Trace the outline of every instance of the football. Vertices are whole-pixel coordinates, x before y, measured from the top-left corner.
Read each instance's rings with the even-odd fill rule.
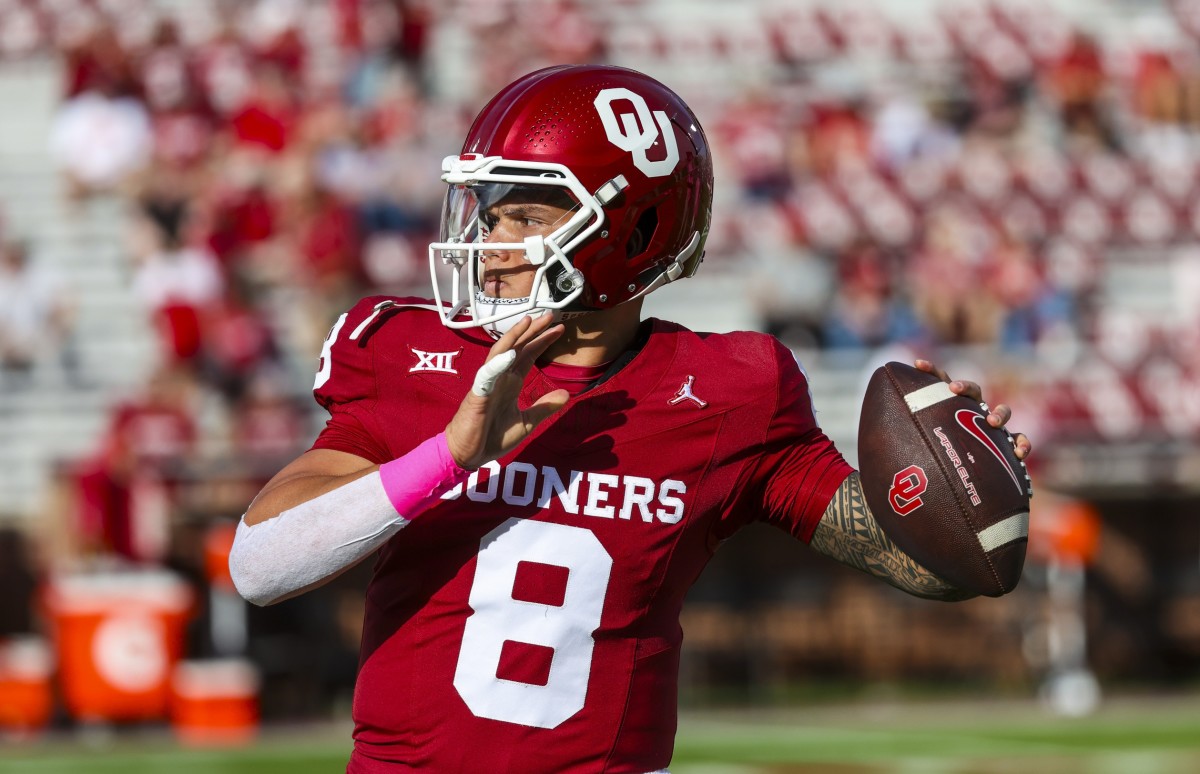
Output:
[[[899,548],[929,570],[962,589],[988,596],[1000,596],[1012,590],[1019,582],[1027,546],[1031,483],[1024,464],[1015,457],[1012,435],[987,423],[987,406],[955,394],[938,377],[901,363],[890,362],[874,371],[861,410],[858,445],[860,474],[867,503],[880,526]]]

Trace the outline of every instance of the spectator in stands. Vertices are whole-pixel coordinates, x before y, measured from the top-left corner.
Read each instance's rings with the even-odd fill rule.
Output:
[[[747,288],[759,315],[758,328],[777,337],[788,346],[810,349],[818,348],[823,343],[822,326],[834,285],[834,269],[829,258],[805,243],[784,207],[770,202],[743,204],[738,214],[739,233],[749,272]],[[710,231],[710,244],[715,232],[719,233],[719,227]]]
[[[195,450],[199,433],[194,396],[197,384],[188,370],[172,365],[164,365],[154,372],[142,393],[114,406],[98,450],[73,470],[77,491],[77,523],[84,555],[110,555],[133,561],[157,561],[165,553],[172,484]]]
[[[50,150],[66,176],[71,198],[80,198],[93,193],[113,190],[145,163],[150,145],[150,129],[147,114],[141,103],[131,97],[115,96],[112,92],[88,91],[68,101],[59,111],[51,131]]]
[[[257,259],[257,252],[270,251],[269,246],[282,229],[279,223],[278,203],[266,186],[266,170],[248,158],[227,159],[221,179],[208,185],[205,191],[194,200],[198,227],[203,231],[206,244],[228,272],[243,271],[271,274],[270,268]]]
[[[1077,145],[1112,150],[1119,146],[1119,139],[1111,122],[1105,101],[1105,90],[1109,83],[1100,48],[1095,40],[1081,31],[1077,31],[1069,48],[1047,70],[1043,78],[1044,88],[1056,105],[1068,147]]]
[[[66,84],[65,95],[68,101],[90,92],[105,94],[114,99],[140,97],[140,90],[133,62],[119,40],[114,22],[103,15],[91,14],[91,21],[85,21],[80,27],[78,38],[66,42],[65,59]],[[86,16],[89,11],[80,11]]]
[[[827,99],[808,105],[811,112],[808,136],[808,156],[810,169],[816,176],[826,178],[832,176],[843,164],[854,164],[870,157],[870,128],[862,113],[862,106],[857,99],[845,101]]]
[[[886,170],[900,169],[922,157],[945,158],[957,154],[961,145],[961,137],[947,121],[945,99],[929,104],[921,100],[905,86],[898,84],[890,84],[881,90],[876,101],[871,132],[871,145],[873,158]]]
[[[1053,306],[1043,306],[1048,291],[1032,250],[1009,230],[1001,229],[998,242],[982,271],[993,280],[986,285],[986,292],[998,302],[1002,311],[996,343],[1005,348],[1017,348],[1034,344],[1043,326],[1042,313],[1053,314]]]
[[[264,69],[274,70],[289,82],[298,83],[304,77],[308,51],[296,24],[297,20],[295,16],[286,12],[262,15],[277,17],[269,29],[262,29],[259,34],[266,39],[256,52],[260,72]],[[260,28],[268,25],[260,23]]]
[[[603,56],[605,49],[604,31],[593,14],[586,12],[579,0],[559,0],[543,5],[527,4],[517,5],[523,25],[529,28],[539,27],[546,33],[537,37],[537,41],[544,49],[543,56],[547,61],[563,64],[584,64],[597,61]],[[413,2],[406,2],[406,18],[414,18],[414,13],[423,3]]]
[[[192,201],[196,184],[185,169],[165,161],[156,160],[143,178],[136,202],[145,223],[149,230],[146,236],[155,247],[165,243],[178,243],[183,237],[183,231],[192,216]]]
[[[27,383],[37,362],[55,358],[59,359],[69,380],[74,384],[79,379],[78,365],[71,335],[75,309],[73,301],[60,280],[50,271],[33,263],[30,258],[28,245],[19,241],[8,241],[0,244],[0,370],[5,388],[14,388]]]
[[[201,354],[203,345],[201,320],[221,297],[225,283],[220,266],[206,246],[191,243],[187,234],[162,232],[158,236],[158,243],[141,261],[134,273],[133,288],[135,296],[140,300],[159,335],[165,361],[172,363],[195,363]]]
[[[230,127],[237,144],[272,154],[282,153],[294,139],[300,117],[300,112],[285,72],[278,66],[271,64],[260,64],[254,68],[252,75],[252,85],[246,100],[239,111],[232,116]]]
[[[184,45],[174,21],[163,19],[157,25],[150,45],[137,60],[137,72],[150,116],[155,160],[179,168],[189,168],[201,162],[207,154],[215,132],[215,116],[207,101],[197,70],[194,52]]]
[[[984,246],[990,238],[987,228],[968,207],[948,205],[933,209],[927,217],[925,238],[907,267],[904,277],[917,316],[938,342],[951,345],[979,344],[994,341],[1001,311],[998,302],[986,292],[979,292],[984,286],[981,270]]]
[[[264,483],[284,464],[305,448],[309,431],[306,409],[288,390],[286,374],[276,367],[264,365],[247,375],[245,388],[233,404],[233,452],[246,469],[261,477],[260,483]]]
[[[361,243],[358,218],[352,208],[332,191],[319,186],[311,190],[300,203],[293,222],[296,245],[301,262],[297,279],[311,291],[314,297],[337,308],[359,292],[362,286]]]
[[[774,95],[766,93],[748,93],[723,114],[714,128],[714,137],[720,144],[730,169],[743,193],[749,198],[775,200],[783,197],[792,187],[788,166],[788,120],[783,107]]]
[[[122,47],[110,22],[104,21],[93,28],[86,29],[80,40],[68,49],[66,100],[55,117],[50,136],[50,149],[67,178],[70,197],[77,198],[114,189],[146,162],[149,145],[149,123],[147,113],[140,99],[140,90],[131,61]]]
[[[886,257],[875,245],[862,241],[841,255],[833,300],[826,318],[823,334],[825,345],[832,348],[874,348],[898,342],[912,341],[922,336],[921,326],[909,310],[893,292],[892,270]]]
[[[276,365],[280,356],[275,334],[260,309],[255,306],[248,284],[239,274],[233,274],[221,298],[206,308],[200,320],[203,345],[201,376],[211,385],[233,406],[240,401],[268,367]]]
[[[251,90],[254,59],[249,45],[241,38],[230,6],[225,6],[218,22],[219,26],[214,35],[197,47],[195,62],[205,104],[210,105],[218,119],[226,121],[243,107]]]

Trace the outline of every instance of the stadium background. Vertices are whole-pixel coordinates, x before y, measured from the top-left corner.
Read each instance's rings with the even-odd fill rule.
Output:
[[[307,393],[320,342],[335,315],[364,292],[426,293],[425,245],[438,224],[438,168],[486,97],[517,75],[547,63],[603,61],[639,68],[675,87],[700,115],[716,153],[718,189],[708,255],[699,277],[649,297],[648,311],[703,330],[768,329],[794,348],[810,374],[819,420],[853,461],[860,391],[874,365],[923,353],[1016,409],[1015,426],[1035,439],[1033,535],[1026,580],[1009,597],[950,605],[921,602],[856,576],[766,529],[751,529],[723,548],[692,594],[685,615],[684,707],[785,706],[856,696],[939,695],[1005,698],[1049,714],[1086,715],[1107,695],[1193,695],[1200,656],[1200,1],[938,1],[432,0],[0,0],[0,356],[0,693],[0,727],[78,733],[169,725],[172,665],[221,668],[221,679],[252,686],[264,725],[344,719],[352,687],[363,572],[269,610],[245,609],[216,568],[229,529],[261,482],[310,441],[322,420]],[[73,599],[127,606],[111,648],[143,676],[157,657],[164,682],[141,707],[90,707],[62,642]]]

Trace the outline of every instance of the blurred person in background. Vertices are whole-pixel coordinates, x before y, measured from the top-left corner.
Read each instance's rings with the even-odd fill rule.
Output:
[[[890,543],[866,507],[859,478],[816,423],[805,375],[790,352],[769,336],[754,333],[700,334],[641,314],[644,295],[697,271],[709,225],[713,180],[709,145],[692,110],[669,88],[635,71],[604,66],[557,66],[534,72],[503,89],[479,114],[460,153],[444,159],[442,180],[448,185],[440,238],[429,247],[435,299],[368,297],[337,318],[322,349],[313,393],[331,417],[312,448],[284,467],[255,497],[237,530],[229,568],[241,594],[256,604],[272,604],[320,586],[378,551],[367,599],[355,705],[355,746],[347,771],[664,771],[674,743],[682,599],[720,543],[751,521],[768,522],[833,558],[917,596],[955,601],[970,596],[924,569]],[[981,400],[978,384],[952,381],[950,390]],[[997,405],[987,420],[1000,427],[1010,418],[1008,406]],[[1016,435],[1017,456],[1029,454],[1029,439]],[[949,382],[930,362],[917,364]]]
[[[823,333],[824,342],[828,348],[876,348],[892,343],[913,341],[924,337],[924,330],[907,305],[902,302],[891,286],[892,271],[886,258],[876,245],[859,242],[840,255],[837,280],[832,291],[833,299],[826,317]]]
[[[309,432],[308,418],[304,409],[287,389],[285,373],[276,367],[261,365],[249,374],[245,385],[234,404],[233,435],[233,449],[237,458],[260,475],[262,484],[299,452],[303,451]]]
[[[96,19],[84,25],[79,43],[68,50],[67,99],[55,116],[49,140],[51,152],[66,176],[69,196],[75,200],[99,192],[112,191],[148,161],[151,135],[149,116],[140,97],[140,88],[128,53],[123,49],[110,22]]]
[[[199,432],[195,403],[196,380],[188,370],[175,365],[163,365],[153,373],[144,389],[113,406],[97,450],[70,470],[75,485],[74,518],[66,527],[80,536],[74,542],[78,560],[97,562],[159,563],[164,558],[167,548],[173,482],[196,448]]]
[[[159,335],[161,349],[166,362],[198,364],[204,352],[204,330],[202,321],[221,300],[226,282],[219,263],[206,246],[189,239],[184,225],[177,223],[173,229],[160,231],[149,250],[134,271],[133,292],[145,309]]]
[[[35,264],[30,258],[28,244],[11,239],[0,244],[0,370],[5,388],[12,389],[28,383],[35,365],[41,360],[59,359],[69,383],[77,384],[79,380],[79,366],[72,338],[74,304],[68,291],[52,272]]]
[[[199,319],[203,346],[200,355],[200,372],[205,382],[213,386],[231,405],[236,406],[253,383],[266,371],[278,368],[281,358],[276,334],[262,312],[253,302],[245,280],[235,274],[230,280],[221,298],[207,307],[205,314]]]

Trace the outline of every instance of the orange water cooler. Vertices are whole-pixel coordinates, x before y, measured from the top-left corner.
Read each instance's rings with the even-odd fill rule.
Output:
[[[48,725],[53,709],[53,693],[52,688],[53,660],[48,643],[34,635],[0,640],[0,728],[22,734],[33,734]]]
[[[130,721],[164,719],[168,716],[172,670],[183,654],[186,623],[194,609],[194,596],[188,585],[177,575],[161,570],[60,576],[51,579],[44,590],[43,600],[53,635],[64,705],[72,717],[84,721]]]
[[[231,658],[180,662],[174,669],[171,684],[171,725],[182,742],[195,745],[224,745],[248,742],[256,736],[259,722],[259,674],[248,660]]]

